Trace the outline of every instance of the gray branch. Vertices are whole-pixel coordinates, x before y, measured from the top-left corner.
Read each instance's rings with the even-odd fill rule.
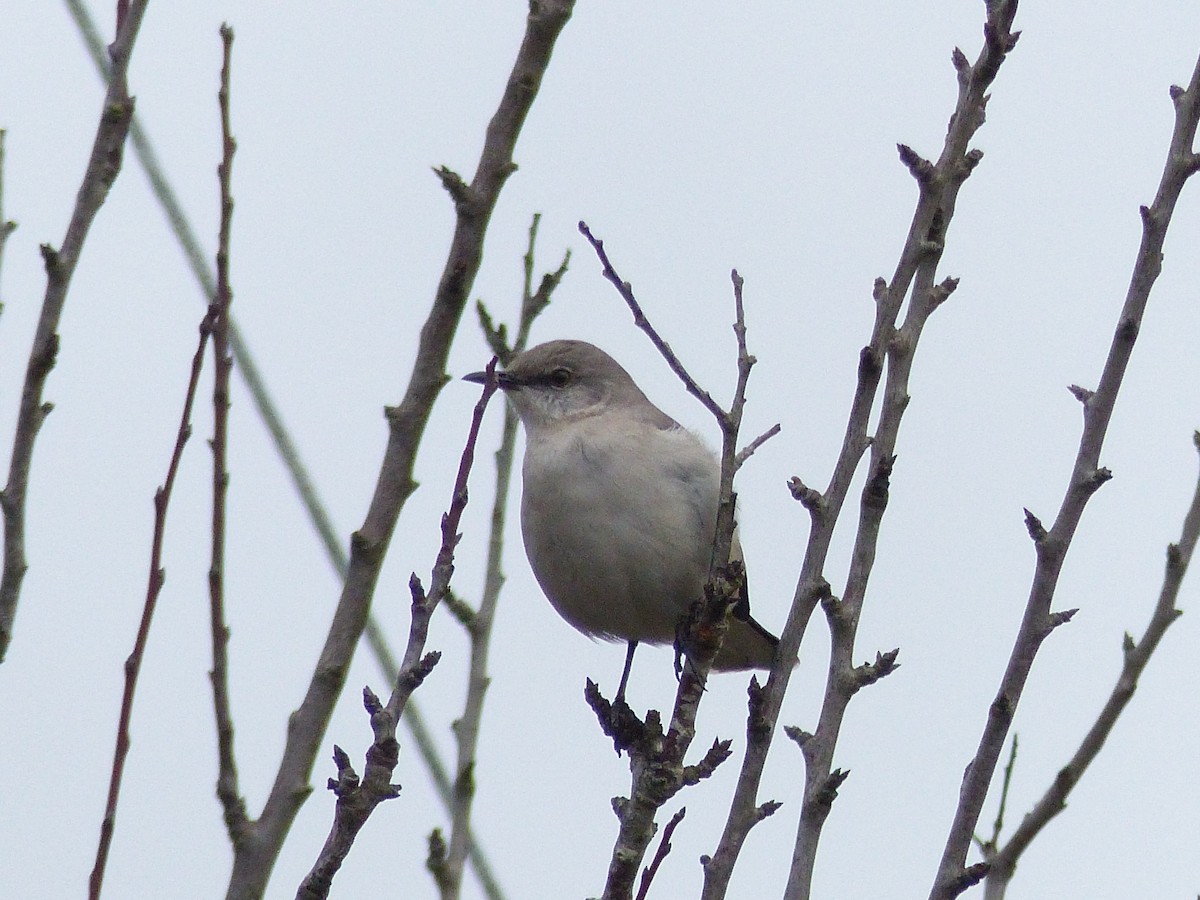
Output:
[[[1027,604],[1009,662],[991,706],[975,756],[967,767],[960,789],[959,802],[931,893],[930,900],[951,900],[973,883],[964,877],[970,872],[976,882],[986,874],[986,865],[966,868],[966,857],[1002,747],[1036,653],[1056,623],[1051,607],[1062,566],[1087,502],[1110,474],[1098,462],[1115,404],[1153,286],[1161,270],[1163,241],[1180,193],[1188,177],[1200,167],[1194,145],[1200,110],[1200,63],[1198,59],[1187,91],[1174,86],[1170,92],[1175,108],[1175,124],[1159,188],[1151,206],[1141,208],[1142,237],[1131,280],[1097,389],[1093,393],[1079,392],[1084,409],[1084,425],[1071,477],[1055,521],[1049,530],[1030,528],[1035,538],[1036,563]]]
[[[41,246],[48,282],[33,340],[20,401],[7,483],[0,496],[5,528],[3,574],[0,578],[0,663],[4,658],[12,636],[16,610],[27,563],[24,552],[26,502],[34,445],[41,426],[53,406],[41,400],[48,377],[56,362],[59,340],[57,332],[74,272],[89,231],[121,169],[124,146],[134,111],[134,99],[128,94],[127,73],[130,57],[147,4],[146,0],[135,0],[119,15],[115,37],[108,49],[110,74],[93,147],[61,247],[55,251],[48,243]]]
[[[860,352],[856,388],[841,449],[828,486],[820,493],[794,478],[790,489],[811,513],[812,525],[789,617],[781,637],[777,660],[758,701],[758,727],[752,732],[722,838],[705,869],[704,900],[725,898],[734,865],[750,830],[759,819],[758,791],[767,755],[798,651],[816,606],[825,604],[833,628],[830,673],[818,728],[799,741],[807,764],[804,800],[785,897],[792,900],[808,898],[819,838],[836,792],[848,773],[831,767],[845,707],[864,681],[853,665],[854,639],[872,565],[882,516],[886,508],[889,482],[900,423],[908,402],[908,376],[925,321],[955,288],[955,280],[934,281],[959,190],[983,155],[967,145],[983,122],[988,90],[1002,62],[1015,45],[1017,36],[1010,31],[1015,2],[989,2],[983,49],[973,66],[958,49],[952,54],[960,91],[940,157],[933,164],[905,145],[899,145],[900,158],[917,182],[918,198],[906,242],[890,282],[879,277],[874,284],[876,317],[868,344]],[[832,599],[824,569],[833,533],[857,469],[869,448],[870,469],[860,502],[861,514],[845,595],[839,602]],[[870,417],[886,367],[887,377],[879,423],[874,436],[869,433]],[[903,324],[896,325],[907,298],[911,297]]]
[[[484,234],[501,190],[514,168],[512,156],[518,135],[536,95],[558,36],[573,11],[573,0],[533,1],[530,5],[526,33],[498,108],[487,129],[482,153],[470,189],[470,202],[456,200],[457,220],[450,251],[431,309],[422,328],[409,386],[399,406],[388,409],[389,437],[377,485],[363,525],[352,535],[350,564],[326,641],[301,706],[290,716],[284,754],[264,810],[247,837],[235,845],[235,856],[227,896],[231,900],[253,900],[262,896],[273,864],[303,801],[311,790],[308,782],[334,706],[342,690],[353,653],[365,627],[377,578],[401,509],[415,487],[412,473],[416,454],[433,405],[447,378],[444,365],[482,258]]]
[[[985,884],[985,900],[1003,900],[1021,855],[1049,822],[1065,809],[1067,798],[1104,745],[1120,716],[1133,697],[1140,677],[1166,631],[1183,614],[1176,604],[1181,586],[1200,535],[1200,479],[1198,481],[1177,542],[1167,547],[1165,572],[1156,606],[1142,638],[1135,643],[1127,633],[1122,644],[1123,663],[1121,671],[1107,702],[1068,763],[1060,770],[1051,786],[1028,814],[1003,847],[986,857],[991,866]],[[1200,431],[1193,438],[1200,450]]]

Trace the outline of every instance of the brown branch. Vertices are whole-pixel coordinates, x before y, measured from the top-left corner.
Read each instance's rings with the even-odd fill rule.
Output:
[[[959,50],[954,56],[960,91],[940,156],[933,164],[901,144],[900,157],[917,181],[918,199],[906,241],[890,282],[880,278],[875,281],[876,316],[869,341],[860,354],[856,387],[840,452],[827,488],[820,493],[794,478],[791,491],[810,510],[812,525],[788,620],[781,636],[776,663],[761,694],[760,726],[752,733],[721,841],[705,868],[704,900],[724,898],[737,857],[757,817],[759,784],[796,655],[815,608],[829,592],[824,569],[834,530],[863,455],[870,449],[870,469],[860,502],[860,520],[844,595],[839,605],[840,626],[832,636],[830,673],[818,728],[801,743],[806,762],[805,795],[785,898],[808,898],[818,843],[836,786],[844,776],[831,766],[847,704],[861,683],[854,673],[853,644],[875,554],[901,419],[908,403],[907,385],[912,362],[926,320],[957,284],[952,279],[935,284],[935,275],[959,191],[982,155],[967,146],[983,122],[986,92],[1017,36],[1010,31],[1015,2],[989,2],[983,50],[973,66]],[[872,436],[868,425],[886,366],[887,376],[879,422]],[[906,298],[910,298],[903,325],[896,326]]]
[[[495,451],[496,482],[482,596],[467,628],[471,646],[466,697],[463,710],[454,725],[457,753],[451,813],[451,835],[449,845],[438,869],[437,885],[443,900],[455,900],[460,896],[465,864],[471,844],[470,822],[475,784],[476,756],[483,713],[483,703],[490,680],[487,669],[492,627],[504,579],[501,567],[504,547],[504,535],[519,420],[512,407],[504,403],[504,422],[500,447]],[[530,225],[527,252],[524,257],[524,284],[516,334],[511,347],[505,342],[505,326],[493,327],[483,305],[479,304],[481,324],[494,353],[502,360],[511,358],[525,349],[533,322],[548,305],[554,290],[565,274],[569,258],[569,250],[557,271],[544,275],[537,290],[533,287],[534,253],[540,216],[535,214]]]
[[[155,512],[148,584],[143,610],[133,650],[125,662],[125,682],[117,731],[116,743],[105,812],[101,827],[101,837],[89,886],[89,900],[97,900],[100,894],[107,857],[115,827],[115,816],[126,759],[130,744],[129,730],[135,690],[157,600],[165,579],[165,572],[161,566],[167,510],[185,445],[191,434],[190,420],[206,347],[216,314],[214,304],[201,322],[199,343],[192,361],[191,372],[177,435],[163,485],[155,492],[154,503]]]
[[[165,580],[165,573],[161,565],[168,507],[185,446],[191,434],[191,416],[207,343],[219,315],[218,304],[213,302],[200,325],[198,346],[194,353],[180,421],[163,485],[155,492],[153,533],[146,595],[134,647],[125,664],[125,680],[106,805],[96,857],[89,881],[89,900],[96,900],[100,897],[107,860],[115,827],[115,818],[126,761],[130,745],[130,728],[135,690],[158,598]]]
[[[319,856],[297,891],[297,900],[321,900],[328,896],[333,878],[347,856],[359,831],[380,802],[397,797],[401,788],[390,781],[399,757],[399,745],[395,737],[396,728],[410,696],[423,682],[440,659],[440,652],[425,652],[429,626],[434,611],[447,594],[454,569],[454,550],[461,537],[458,528],[468,500],[468,481],[482,419],[487,406],[498,387],[495,371],[497,361],[494,356],[487,368],[487,378],[473,414],[447,513],[443,516],[441,526],[442,542],[432,570],[429,593],[424,591],[415,573],[411,576],[412,612],[408,641],[398,676],[386,706],[369,688],[364,688],[364,705],[370,717],[374,740],[367,752],[363,776],[360,782],[343,750],[335,745],[334,756],[339,776],[327,783],[337,796],[334,823]]]
[[[612,265],[604,248],[604,242],[593,235],[585,221],[579,221],[578,228],[591,245],[602,264],[604,277],[615,286],[633,314],[635,325],[645,332],[668,364],[683,383],[688,392],[697,398],[719,422],[723,422],[726,413],[708,392],[702,388],[688,372],[669,345],[649,322],[634,294],[630,283],[622,279]]]
[[[651,885],[662,863],[673,848],[670,842],[674,832],[686,814],[686,807],[681,807],[672,817],[664,828],[657,851],[650,865],[643,870],[636,900],[646,900]]]
[[[1139,680],[1166,631],[1183,613],[1177,606],[1178,595],[1200,535],[1200,481],[1198,481],[1182,527],[1179,542],[1168,546],[1164,577],[1152,616],[1140,640],[1136,642],[1126,633],[1122,646],[1123,664],[1116,683],[1106,703],[1070,760],[1059,772],[1051,786],[1024,819],[1004,846],[992,854],[985,889],[986,900],[1002,900],[1022,854],[1048,823],[1065,808],[1067,798],[1104,745],[1122,713],[1133,697]],[[1200,451],[1200,431],[1193,436]]]
[[[226,503],[229,478],[227,468],[230,379],[233,362],[229,347],[231,292],[229,273],[230,232],[234,204],[231,191],[231,171],[236,145],[231,132],[229,95],[233,30],[224,24],[220,30],[223,49],[223,59],[218,96],[222,133],[222,160],[218,168],[221,212],[216,260],[217,284],[213,330],[214,384],[213,394],[214,422],[212,443],[213,485],[211,560],[208,578],[209,584],[213,667],[210,673],[218,744],[218,773],[216,793],[222,805],[227,830],[235,844],[248,824],[245,801],[240,794],[234,747],[234,729],[229,699],[227,654],[229,635],[224,608],[224,572],[226,525]]]
[[[961,785],[958,806],[930,896],[932,900],[947,900],[957,895],[971,841],[1002,746],[1037,650],[1053,625],[1051,606],[1065,557],[1088,500],[1109,474],[1098,463],[1112,413],[1155,280],[1161,270],[1163,241],[1184,182],[1196,171],[1195,135],[1200,117],[1200,62],[1198,58],[1188,89],[1171,88],[1176,118],[1163,173],[1153,204],[1142,208],[1142,238],[1127,294],[1096,392],[1084,398],[1084,425],[1071,477],[1054,524],[1036,543],[1036,564],[1026,608],[1005,673],[990,709],[978,747]]]
[[[133,114],[135,100],[128,94],[127,68],[146,5],[146,0],[134,0],[119,17],[115,37],[108,50],[111,61],[111,73],[91,154],[67,230],[59,251],[44,243],[41,249],[47,275],[47,285],[32,345],[20,401],[7,483],[0,496],[5,525],[3,574],[0,578],[0,663],[4,659],[12,637],[17,604],[27,565],[24,548],[26,502],[34,444],[41,426],[53,405],[41,401],[46,381],[56,361],[58,349],[58,328],[73,275],[89,230],[121,168],[123,148]]]
[[[488,126],[477,170],[470,186],[470,201],[456,203],[457,220],[448,257],[433,303],[422,328],[409,386],[399,406],[388,410],[389,437],[375,491],[362,527],[352,535],[350,563],[330,629],[302,704],[290,718],[286,746],[268,800],[248,839],[236,845],[227,898],[261,898],[274,861],[308,791],[312,768],[359,639],[363,633],[379,572],[401,509],[415,487],[413,472],[416,453],[438,393],[447,381],[444,365],[481,260],[485,231],[504,183],[515,168],[512,156],[522,126],[537,94],[557,38],[571,15],[574,0],[536,0],[530,4],[526,32],[497,110]]]

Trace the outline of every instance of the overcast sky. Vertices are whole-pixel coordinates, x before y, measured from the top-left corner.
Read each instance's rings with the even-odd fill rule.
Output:
[[[783,426],[740,475],[741,525],[757,619],[779,631],[793,591],[808,518],[784,487],[790,475],[824,486],[845,426],[859,349],[870,334],[872,279],[892,273],[917,193],[894,148],[900,140],[935,158],[956,96],[951,48],[978,55],[982,2],[666,4],[582,1],[564,32],[515,154],[519,165],[496,209],[475,291],[500,319],[515,319],[529,217],[542,212],[539,268],[554,268],[568,248],[572,267],[533,338],[583,337],[614,354],[660,407],[717,443],[716,429],[637,330],[575,227],[587,219],[655,322],[699,380],[726,399],[734,381],[730,268],[743,274],[754,369],[746,433]],[[1167,86],[1188,80],[1200,48],[1200,4],[1170,0],[1149,4],[1027,3],[1017,16],[1023,39],[1000,72],[977,145],[987,155],[960,195],[941,274],[962,277],[957,294],[933,316],[917,357],[887,516],[855,659],[900,646],[902,668],[853,700],[834,764],[851,770],[824,831],[814,897],[925,897],[937,868],[963,768],[974,750],[1021,616],[1034,561],[1021,507],[1052,520],[1070,472],[1082,416],[1066,385],[1095,386],[1124,294],[1141,227],[1136,207],[1154,198],[1173,119]],[[129,74],[139,114],[206,248],[216,246],[220,22],[234,25],[234,311],[345,539],[363,520],[387,435],[381,408],[400,399],[453,227],[452,207],[430,168],[443,163],[469,177],[524,28],[523,2],[151,4]],[[96,847],[122,680],[144,595],[154,491],[165,471],[204,302],[131,154],[83,254],[61,326],[62,350],[45,395],[55,405],[34,454],[25,585],[8,660],[0,668],[0,894],[28,900],[82,896]],[[1198,471],[1191,431],[1200,425],[1200,194],[1186,189],[1101,462],[1116,475],[1092,500],[1064,570],[1055,607],[1081,611],[1045,643],[1015,718],[1021,746],[1008,812],[1010,828],[1045,790],[1107,697],[1119,669],[1122,633],[1143,631]],[[608,798],[629,792],[629,775],[581,698],[585,676],[615,688],[623,651],[581,637],[555,615],[532,579],[514,527],[509,539],[477,774],[476,831],[511,898],[598,896],[616,829]],[[210,412],[206,391],[170,513],[164,589],[142,677],[106,897],[221,897],[231,856],[216,799],[206,590]],[[1194,897],[1200,888],[1196,580],[1126,715],[1062,814],[1023,858],[1009,898]],[[260,810],[339,589],[241,383],[233,396],[228,586],[234,710],[242,786],[253,814]],[[37,245],[61,242],[99,115],[103,89],[63,4],[9,2],[0,37],[0,126],[8,130],[3,213],[19,222],[0,272],[0,425],[6,456],[44,277]],[[409,572],[427,578],[476,388],[452,382],[441,396],[417,465],[421,488],[405,507],[375,600],[375,613],[397,643],[407,631]],[[385,882],[402,898],[436,894],[423,865],[427,832],[448,822],[404,733],[396,799],[376,811],[335,883],[334,897],[365,896]],[[701,879],[696,857],[715,848],[743,749],[745,675],[715,677],[701,711],[697,748],[731,737],[735,756],[712,780],[677,797],[689,810],[652,897],[694,897]],[[762,795],[784,805],[750,837],[730,897],[777,897],[785,882],[804,781],[801,754],[781,736],[773,748]],[[439,612],[429,643],[446,656],[417,696],[449,759],[464,687],[466,642],[459,626]],[[268,894],[290,898],[323,842],[333,812],[325,753]],[[493,408],[473,487],[455,587],[468,600],[479,594],[499,408]],[[359,653],[328,734],[359,764],[371,737],[359,690],[388,690],[367,652]],[[812,729],[824,686],[828,633],[819,615],[810,628],[781,721]],[[674,693],[669,650],[642,650],[630,691],[634,707],[668,708]],[[488,352],[469,314],[453,347],[452,375],[480,368]],[[825,574],[840,593],[851,532],[847,518]],[[111,37],[111,10],[94,11]]]

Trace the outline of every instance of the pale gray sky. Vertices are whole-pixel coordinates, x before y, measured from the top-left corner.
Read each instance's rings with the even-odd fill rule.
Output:
[[[955,94],[951,47],[979,52],[981,2],[660,4],[582,2],[561,38],[494,217],[475,291],[499,317],[514,319],[529,216],[542,211],[540,268],[574,250],[571,269],[534,336],[590,339],[618,357],[661,408],[717,441],[715,430],[635,327],[574,226],[586,218],[682,360],[720,397],[733,389],[730,267],[743,273],[755,369],[746,432],[784,426],[741,475],[742,528],[757,618],[778,631],[793,589],[808,518],[784,488],[791,474],[823,486],[843,432],[859,348],[870,333],[872,278],[893,271],[916,193],[894,144],[937,156]],[[1034,562],[1021,507],[1052,519],[1072,462],[1081,413],[1066,384],[1095,385],[1140,237],[1137,206],[1153,199],[1172,123],[1168,86],[1188,79],[1200,47],[1200,5],[1177,0],[1151,4],[1027,3],[1017,16],[1024,37],[1000,73],[978,145],[987,155],[962,192],[942,271],[963,281],[931,323],[918,355],[889,508],[855,657],[900,646],[902,668],[854,700],[834,764],[852,770],[825,828],[815,897],[925,896],[958,793],[1019,621]],[[448,244],[453,211],[430,167],[444,163],[469,177],[524,26],[524,3],[152,4],[129,75],[139,112],[204,242],[216,243],[220,22],[235,26],[235,311],[343,535],[362,522],[386,435],[381,407],[398,401]],[[30,499],[29,569],[8,661],[0,668],[0,766],[9,778],[0,805],[0,884],[6,897],[43,900],[83,894],[102,813],[122,676],[144,596],[154,490],[164,474],[203,303],[131,157],[85,249],[62,323],[62,351],[46,392],[56,407],[38,441]],[[1022,745],[1008,817],[1015,824],[1051,781],[1113,686],[1124,632],[1144,629],[1197,472],[1200,197],[1186,189],[1102,461],[1116,476],[1092,501],[1063,575],[1056,607],[1082,610],[1044,646],[1015,719]],[[534,583],[512,531],[478,768],[477,832],[512,898],[598,896],[616,828],[608,798],[628,792],[628,774],[581,699],[585,676],[615,687],[623,652],[581,637],[558,619]],[[141,683],[106,897],[209,898],[223,894],[230,856],[216,800],[206,588],[209,406],[205,397],[171,511],[163,594]],[[1199,889],[1195,580],[1128,713],[1069,805],[1022,860],[1010,898],[1194,897]],[[336,583],[240,384],[234,396],[229,579],[233,696],[242,787],[258,812],[337,595]],[[0,427],[6,455],[43,280],[38,243],[60,243],[100,110],[101,86],[61,3],[9,4],[0,38],[0,127],[8,128],[4,213],[21,224],[8,245],[0,286]],[[475,388],[452,383],[439,402],[377,596],[375,612],[398,641],[407,628],[409,571],[427,576]],[[397,776],[405,791],[376,812],[335,883],[335,897],[362,896],[386,880],[405,898],[435,895],[423,865],[427,832],[448,823],[406,734]],[[714,847],[743,746],[745,676],[715,677],[701,714],[697,747],[732,737],[736,756],[709,782],[678,797],[689,810],[652,897],[694,896],[701,880],[696,858]],[[740,900],[780,894],[794,838],[803,772],[800,753],[782,737],[773,749],[763,794],[785,806],[751,836],[730,895]],[[448,754],[464,688],[465,642],[458,626],[440,613],[430,640],[446,657],[418,695]],[[332,812],[327,756],[275,872],[270,899],[290,897],[323,841]],[[814,619],[782,718],[811,729],[823,691],[827,629]],[[371,735],[358,698],[365,682],[384,692],[371,658],[360,652],[328,735],[359,761]],[[479,593],[491,451],[481,454],[455,586],[467,599]],[[667,708],[673,695],[669,651],[642,651],[630,693],[635,706]],[[481,367],[487,350],[468,318],[451,358],[455,375]],[[840,592],[851,531],[845,527],[827,574]]]

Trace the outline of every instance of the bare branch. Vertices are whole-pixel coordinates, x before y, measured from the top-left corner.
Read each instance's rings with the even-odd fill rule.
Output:
[[[1177,605],[1178,595],[1200,535],[1200,481],[1199,479],[1185,517],[1178,543],[1168,545],[1164,577],[1153,613],[1141,639],[1135,643],[1127,633],[1122,645],[1123,665],[1109,699],[1068,763],[1060,770],[1052,785],[1026,816],[1006,844],[990,856],[992,867],[987,879],[986,900],[1001,900],[1023,852],[1051,820],[1065,809],[1068,796],[1102,748],[1122,713],[1133,697],[1139,680],[1166,631],[1183,614]],[[999,833],[999,819],[992,845],[995,850]],[[1200,432],[1195,437],[1200,443]]]
[[[623,280],[612,265],[604,248],[604,242],[593,235],[585,221],[579,221],[578,228],[592,246],[602,264],[604,277],[616,287],[632,313],[635,325],[646,333],[660,354],[683,383],[688,392],[697,398],[720,423],[724,420],[726,413],[711,395],[698,384],[683,365],[670,346],[648,320],[634,294],[630,283]]]
[[[214,427],[211,445],[213,466],[213,491],[211,557],[209,580],[213,667],[210,673],[218,744],[219,767],[216,792],[223,808],[226,827],[234,844],[238,843],[248,824],[245,800],[240,794],[233,739],[234,729],[229,699],[227,654],[229,635],[224,609],[224,560],[225,556],[228,433],[228,414],[230,403],[230,378],[233,362],[229,349],[229,313],[232,301],[229,273],[230,236],[234,203],[231,188],[232,165],[236,144],[232,136],[230,117],[230,77],[233,30],[224,24],[220,30],[223,52],[219,99],[223,143],[222,160],[218,168],[221,214],[216,262],[217,288],[212,330],[214,365]]]
[[[1071,478],[1054,524],[1037,543],[1037,562],[1025,611],[1010,659],[973,758],[963,779],[958,806],[931,894],[931,900],[948,900],[958,895],[971,840],[1013,714],[1039,646],[1054,623],[1050,610],[1062,565],[1087,501],[1111,473],[1097,465],[1109,423],[1153,285],[1161,269],[1163,243],[1180,191],[1194,170],[1190,165],[1200,113],[1200,62],[1198,58],[1187,91],[1173,92],[1176,117],[1164,170],[1154,202],[1143,211],[1142,238],[1127,294],[1097,389],[1084,406],[1084,425]]]
[[[469,631],[471,646],[466,700],[454,729],[457,748],[449,846],[435,879],[444,900],[457,900],[461,892],[464,865],[471,846],[470,822],[474,790],[474,776],[485,694],[490,683],[487,666],[492,625],[504,580],[501,567],[504,547],[504,535],[519,420],[510,405],[504,404],[504,426],[500,445],[495,454],[496,480],[482,599],[471,620]],[[490,328],[483,305],[479,304],[483,329],[493,351],[503,362],[525,349],[533,323],[549,303],[553,292],[565,274],[569,258],[567,252],[557,271],[545,274],[536,290],[533,286],[535,246],[540,215],[534,214],[529,231],[529,241],[524,260],[524,285],[515,339],[510,347],[504,341],[505,327]]]
[[[374,740],[366,754],[366,762],[361,783],[344,752],[335,747],[334,758],[339,770],[338,779],[328,782],[337,797],[334,823],[316,862],[297,890],[297,900],[322,900],[327,897],[334,877],[347,856],[358,833],[379,803],[399,796],[400,787],[390,782],[400,754],[394,731],[410,696],[425,680],[439,660],[441,653],[425,651],[430,621],[439,603],[446,596],[454,569],[454,552],[461,535],[457,531],[468,500],[467,486],[481,423],[487,406],[498,387],[495,372],[497,360],[494,356],[488,366],[482,395],[476,405],[461,459],[449,507],[441,523],[442,543],[433,566],[429,593],[424,591],[415,573],[411,576],[412,613],[405,655],[386,706],[369,688],[364,688],[364,706],[369,714]]]
[[[654,818],[660,808],[683,787],[705,777],[728,756],[728,746],[717,742],[698,766],[683,766],[683,760],[695,735],[695,719],[712,663],[720,648],[734,607],[745,603],[744,574],[740,561],[730,559],[736,501],[732,485],[737,466],[737,445],[750,371],[756,360],[747,350],[743,300],[743,280],[735,269],[731,274],[734,293],[738,378],[729,411],[723,410],[691,377],[645,317],[627,284],[614,271],[602,246],[581,221],[580,229],[592,244],[604,265],[606,277],[615,284],[643,329],[687,386],[714,414],[722,428],[721,477],[715,536],[704,600],[694,605],[687,626],[681,629],[686,656],[668,730],[664,736],[657,711],[651,710],[642,724],[623,702],[612,707],[589,682],[587,698],[619,750],[629,750],[632,783],[630,797],[613,804],[621,824],[607,873],[604,900],[630,897],[638,869],[656,829]]]
[[[675,830],[686,814],[686,807],[681,807],[672,817],[664,828],[658,849],[650,866],[644,868],[636,900],[646,900],[650,886],[661,864],[672,849],[670,840]]]
[[[724,898],[734,865],[752,824],[765,760],[795,659],[811,616],[828,589],[823,572],[834,529],[863,454],[871,450],[871,470],[861,500],[861,519],[840,612],[843,633],[833,639],[830,674],[819,727],[803,746],[807,765],[805,796],[785,898],[808,898],[818,842],[836,781],[832,760],[846,706],[853,693],[853,641],[874,557],[900,423],[908,403],[907,384],[912,362],[926,320],[952,290],[953,280],[937,283],[935,276],[959,190],[981,157],[967,146],[984,120],[985,93],[1013,42],[1008,28],[1016,3],[989,2],[984,47],[973,66],[955,54],[959,85],[958,101],[939,158],[932,164],[904,146],[900,155],[918,182],[919,196],[905,244],[890,282],[880,278],[874,284],[876,315],[871,335],[859,358],[858,379],[842,446],[828,486],[819,495],[796,480],[792,491],[810,510],[813,522],[790,613],[780,641],[776,662],[763,692],[764,741],[749,744],[724,832],[705,872],[704,899]],[[874,436],[868,429],[886,361],[889,375]],[[897,326],[901,310],[911,296],[904,322]]]
[[[991,836],[986,842],[976,836],[975,842],[983,854],[986,861],[991,862],[999,845],[999,841],[1003,832],[1004,818],[1007,808],[1008,797],[1018,751],[1018,734],[1014,732],[1008,761],[1005,767],[1000,798]]]
[[[255,827],[255,840],[236,847],[227,900],[251,900],[262,895],[274,860],[308,790],[309,777],[335,702],[340,694],[356,644],[363,633],[379,571],[401,509],[415,487],[413,475],[416,453],[437,396],[446,382],[445,367],[449,350],[482,258],[483,240],[492,210],[513,167],[512,158],[517,138],[538,91],[557,39],[573,10],[574,0],[541,0],[530,4],[525,35],[495,115],[490,121],[472,186],[480,200],[467,211],[460,207],[447,261],[433,303],[424,323],[406,395],[399,406],[388,410],[389,438],[376,489],[362,527],[352,536],[350,561],[331,627],[302,704],[289,720],[288,738],[271,792]]]
[[[781,425],[778,422],[754,439],[735,455],[735,467],[738,469],[768,440],[781,432]]]
[[[57,252],[46,243],[41,247],[47,275],[47,286],[32,345],[20,400],[7,484],[0,495],[5,528],[3,574],[0,578],[0,663],[4,660],[13,632],[16,609],[27,564],[24,552],[25,513],[33,450],[37,434],[52,405],[42,401],[44,386],[57,358],[59,325],[74,271],[88,233],[121,168],[124,144],[133,115],[134,101],[128,92],[127,69],[146,5],[146,0],[134,0],[119,16],[114,42],[109,46],[110,76],[91,153],[62,244]]]
[[[168,507],[185,446],[191,434],[191,415],[197,391],[206,348],[217,314],[217,305],[213,302],[200,325],[198,345],[193,357],[179,425],[164,480],[154,497],[154,520],[147,588],[140,622],[133,649],[125,664],[125,679],[106,804],[97,853],[89,881],[89,900],[99,900],[109,852],[115,829],[116,814],[126,761],[130,745],[130,729],[135,691],[158,598],[165,580],[162,558]],[[125,23],[131,21],[127,13]]]

